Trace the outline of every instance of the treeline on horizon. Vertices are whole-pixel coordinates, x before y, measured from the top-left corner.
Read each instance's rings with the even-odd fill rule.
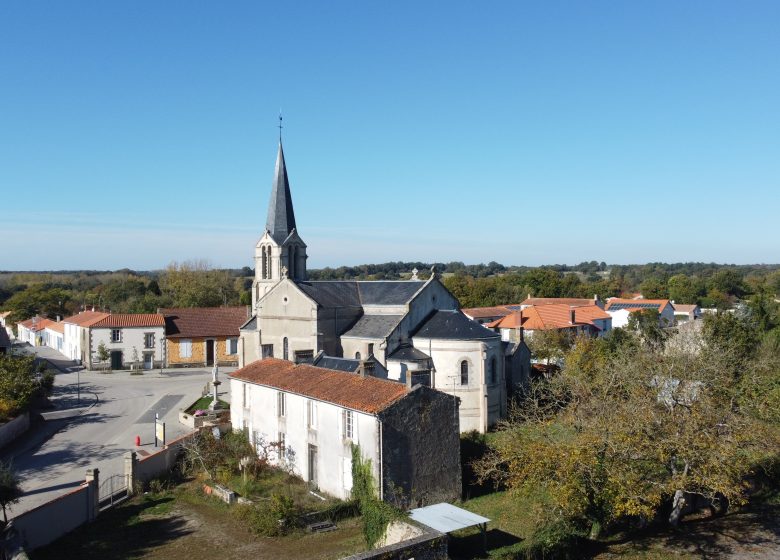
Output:
[[[399,280],[411,278],[412,270],[417,269],[419,279],[429,279],[432,265],[442,276],[442,281],[466,308],[516,303],[531,295],[537,297],[609,297],[640,293],[645,297],[671,299],[679,303],[696,303],[704,307],[727,308],[740,299],[761,298],[774,300],[780,290],[780,264],[733,265],[710,263],[651,263],[639,265],[609,265],[605,262],[589,261],[575,265],[521,266],[506,266],[496,262],[484,264],[403,262],[384,263],[309,270],[309,280]],[[102,271],[0,272],[0,310],[11,310],[10,322],[18,322],[36,314],[54,319],[92,308],[119,313],[151,313],[162,307],[201,307],[227,305],[250,305],[253,270],[250,266],[239,269],[214,269],[205,260],[171,264],[163,271],[137,271],[129,269]]]

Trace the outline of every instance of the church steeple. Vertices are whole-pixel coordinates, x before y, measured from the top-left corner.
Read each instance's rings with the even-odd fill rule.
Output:
[[[285,162],[282,144],[280,139],[272,191],[269,206],[266,228],[276,242],[281,244],[296,227],[292,200]]]

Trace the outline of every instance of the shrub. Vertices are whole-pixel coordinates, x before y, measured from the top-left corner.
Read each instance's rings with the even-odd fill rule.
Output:
[[[298,509],[290,497],[276,493],[271,496],[268,507],[245,504],[238,504],[233,509],[235,515],[256,535],[266,537],[273,537],[282,536],[296,527],[296,521],[298,517]]]

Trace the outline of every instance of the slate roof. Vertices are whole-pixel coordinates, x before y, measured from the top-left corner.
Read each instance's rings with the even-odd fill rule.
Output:
[[[321,306],[326,308],[339,307],[359,307],[375,305],[380,306],[395,306],[406,305],[423,286],[425,281],[404,280],[400,281],[322,281],[298,282],[297,285],[310,297]]]
[[[253,315],[250,319],[240,326],[240,330],[244,330],[255,331],[257,330],[257,319],[256,315]]]
[[[433,312],[412,337],[436,339],[467,340],[476,340],[498,338],[500,335],[468,318],[460,310],[439,310]]]
[[[239,328],[247,321],[247,314],[246,307],[240,306],[238,307],[185,308],[175,308],[161,309],[160,311],[165,317],[166,337],[171,338],[229,337],[239,337]]]
[[[63,319],[63,323],[68,323],[84,327],[88,327],[104,319],[110,315],[108,313],[96,311],[83,311],[75,315]]]
[[[5,328],[0,327],[0,348],[11,348],[11,342],[8,334]]]
[[[365,314],[348,331],[341,335],[343,337],[368,338],[373,338],[378,339],[386,337],[400,322],[404,316],[402,315],[379,315]]]
[[[388,355],[386,359],[388,360],[401,361],[421,361],[430,359],[429,355],[411,345],[406,344],[401,346]]]
[[[360,365],[360,360],[337,357],[321,354],[316,357],[312,363],[313,366],[333,370],[355,373]]]
[[[144,327],[160,327],[165,326],[165,320],[162,314],[111,314],[91,326],[94,328],[121,328]]]
[[[269,206],[266,227],[272,238],[281,245],[296,226],[291,194],[281,140],[279,145],[272,190]]]
[[[232,373],[230,377],[236,379],[292,393],[370,414],[377,414],[409,393],[406,384],[329,369],[272,358],[266,358],[250,364]]]

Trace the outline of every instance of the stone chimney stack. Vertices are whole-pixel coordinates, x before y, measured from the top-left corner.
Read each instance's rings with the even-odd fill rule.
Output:
[[[570,310],[570,324],[574,325],[575,323],[575,308],[572,307]]]

